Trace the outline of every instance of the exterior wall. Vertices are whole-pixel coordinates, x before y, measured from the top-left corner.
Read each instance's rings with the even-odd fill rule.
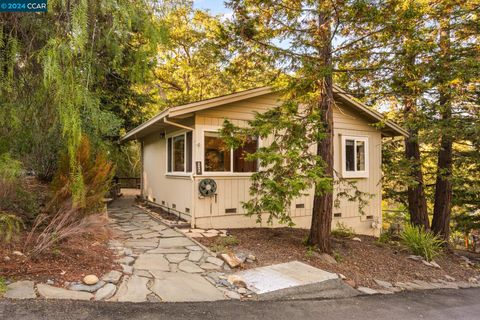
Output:
[[[171,176],[167,175],[166,158],[166,139],[161,137],[158,133],[146,137],[143,142],[142,196],[146,199],[157,204],[173,209],[180,212],[182,217],[190,220],[191,213],[193,210],[193,197],[192,180],[191,175],[179,176]]]
[[[143,139],[142,164],[142,193],[145,199],[172,209],[175,204],[175,210],[191,217],[192,226],[203,228],[239,228],[269,226],[265,223],[267,215],[263,215],[263,224],[256,224],[256,217],[245,217],[241,203],[249,199],[250,173],[205,173],[203,165],[203,149],[204,131],[215,131],[221,128],[225,118],[240,126],[247,126],[247,120],[254,118],[254,112],[264,112],[278,103],[276,94],[270,94],[248,99],[196,112],[194,116],[184,119],[169,119],[193,128],[193,173],[171,175],[166,172],[166,138],[161,138],[159,133],[153,134]],[[358,204],[341,198],[339,208],[334,208],[333,229],[339,221],[354,229],[359,234],[378,235],[380,230],[372,227],[372,223],[381,224],[381,133],[350,109],[338,104],[334,110],[334,169],[341,174],[341,135],[368,137],[369,167],[369,178],[347,179],[356,182],[359,189],[373,195],[364,211],[365,215],[359,213]],[[291,215],[296,226],[302,228],[310,228],[313,192],[306,196],[302,196],[292,203]],[[206,198],[199,197],[198,184],[204,178],[213,178],[217,184],[217,196]],[[185,132],[185,130],[171,126],[165,126],[166,137],[172,134]],[[197,161],[201,164],[202,175],[195,174]],[[226,209],[236,209],[236,213],[226,213]],[[269,142],[260,140],[260,144]],[[282,226],[274,223],[273,227]],[[341,213],[341,217],[334,216]],[[302,208],[296,207],[303,204]]]
[[[381,224],[381,133],[370,125],[345,106],[339,105],[334,109],[334,169],[341,174],[341,135],[368,137],[369,167],[369,178],[347,179],[351,181],[356,181],[358,189],[373,195],[364,211],[366,215],[361,215],[357,203],[340,198],[340,208],[334,208],[334,214],[341,214],[341,217],[334,217],[331,225],[334,229],[338,221],[354,229],[358,233],[373,235],[378,235],[380,230],[372,227],[372,223]],[[245,217],[241,202],[249,199],[249,174],[231,173],[208,175],[202,166],[202,176],[194,176],[195,226],[201,228],[239,228],[267,226],[265,223],[258,225],[255,217]],[[277,96],[273,94],[244,100],[226,105],[197,112],[195,117],[194,148],[194,162],[200,161],[203,167],[203,135],[205,130],[218,130],[222,125],[225,117],[238,126],[246,125],[246,121],[254,117],[254,111],[262,112],[277,104]],[[306,196],[300,197],[292,204],[291,215],[297,227],[304,228],[309,228],[313,203],[313,192]],[[217,183],[217,196],[209,198],[198,197],[198,182],[205,178],[213,178]],[[225,209],[236,209],[236,213],[226,213]],[[296,208],[296,204],[303,204],[303,208]],[[262,221],[266,221],[266,214]],[[280,226],[274,223],[273,227]]]

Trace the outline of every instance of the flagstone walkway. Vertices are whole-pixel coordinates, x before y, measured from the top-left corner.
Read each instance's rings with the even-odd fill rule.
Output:
[[[226,279],[224,272],[224,262],[212,255],[181,233],[156,220],[134,205],[134,195],[126,194],[122,198],[115,200],[108,209],[108,213],[111,220],[111,227],[118,232],[116,240],[110,241],[110,247],[118,252],[121,257],[119,261],[123,269],[123,276],[116,292],[110,301],[128,301],[132,302],[155,301],[209,301],[222,300],[239,296],[231,289],[217,285]],[[108,277],[114,277],[121,274],[113,272],[115,274],[107,274],[104,280],[108,281]]]

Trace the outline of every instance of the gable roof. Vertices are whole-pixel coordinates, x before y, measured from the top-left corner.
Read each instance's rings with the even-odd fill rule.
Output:
[[[149,120],[138,126],[125,134],[119,141],[123,142],[136,139],[145,135],[153,131],[159,124],[168,123],[167,119],[184,115],[230,103],[265,95],[274,92],[272,87],[266,86],[225,95],[190,103],[171,107],[159,113]],[[338,99],[346,105],[352,108],[373,122],[383,122],[384,126],[380,130],[388,136],[407,136],[408,132],[394,122],[385,119],[383,115],[379,112],[371,109],[362,103],[358,101],[339,87],[334,84],[334,98]]]

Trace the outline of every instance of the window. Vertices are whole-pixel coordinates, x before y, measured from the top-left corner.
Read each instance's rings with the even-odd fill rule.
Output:
[[[192,132],[187,132],[182,134],[167,138],[167,172],[182,173],[187,173],[192,172]]]
[[[256,152],[258,145],[258,138],[249,138],[242,147],[232,150],[228,148],[217,132],[205,132],[204,137],[204,167],[206,172],[234,172],[238,173],[247,172],[253,172],[257,171],[257,161],[247,161],[245,158],[247,154]]]
[[[368,177],[368,137],[362,137],[342,136],[342,176],[345,178],[364,178]]]

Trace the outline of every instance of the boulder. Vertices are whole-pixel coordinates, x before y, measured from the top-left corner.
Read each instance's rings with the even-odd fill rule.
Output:
[[[239,266],[242,262],[235,254],[231,253],[223,253],[222,255],[221,253],[221,258],[226,262],[229,267],[234,268]]]
[[[230,275],[227,277],[227,281],[231,284],[237,287],[241,287],[246,288],[247,286],[245,281],[241,276],[237,275]]]
[[[96,292],[94,299],[97,300],[106,300],[112,298],[115,293],[117,288],[114,284],[110,283],[107,284]]]

